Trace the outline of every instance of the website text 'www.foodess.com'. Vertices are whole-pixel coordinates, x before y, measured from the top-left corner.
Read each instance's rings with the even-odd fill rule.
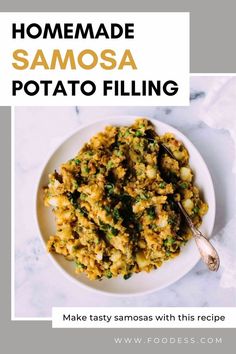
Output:
[[[221,344],[224,342],[223,341],[222,337],[114,337],[114,340],[115,344],[168,344]]]

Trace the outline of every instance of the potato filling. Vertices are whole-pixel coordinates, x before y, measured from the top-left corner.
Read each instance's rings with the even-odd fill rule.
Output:
[[[183,144],[170,133],[158,136],[151,122],[140,117],[130,126],[109,126],[103,131],[94,136],[78,153],[75,157],[60,166],[60,170],[49,175],[49,183],[45,190],[45,205],[52,208],[56,222],[56,233],[50,236],[47,245],[49,251],[62,255],[75,263],[75,273],[85,273],[90,280],[115,277],[121,275],[126,279],[130,278],[133,273],[148,272],[161,266],[163,262],[178,256],[182,246],[191,238],[191,233],[182,216],[176,202],[180,201],[196,227],[200,225],[208,207],[201,198],[198,190],[193,181],[194,176],[189,164],[189,154]],[[164,148],[168,148],[171,154]]]

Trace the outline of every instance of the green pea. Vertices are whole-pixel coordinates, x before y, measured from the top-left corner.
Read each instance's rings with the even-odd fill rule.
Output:
[[[142,136],[142,132],[138,130],[135,132],[135,136],[139,137]]]
[[[78,261],[75,261],[76,267],[77,268],[84,268],[82,269],[88,268],[86,266]]]
[[[188,187],[188,183],[184,182],[180,184],[180,187],[183,189],[187,189]]]

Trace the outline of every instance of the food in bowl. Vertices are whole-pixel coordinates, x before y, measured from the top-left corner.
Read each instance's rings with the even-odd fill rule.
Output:
[[[139,118],[130,126],[108,126],[104,131],[97,134],[81,149],[75,157],[60,166],[60,170],[49,175],[49,185],[44,189],[45,195],[44,200],[46,206],[51,207],[55,216],[56,226],[56,233],[50,236],[47,245],[48,251],[59,254],[74,262],[76,273],[85,273],[90,280],[115,277],[121,275],[126,279],[130,278],[133,273],[146,272],[159,268],[165,261],[172,259],[180,253],[181,249],[191,237],[191,233],[183,218],[176,202],[180,201],[192,220],[195,226],[199,226],[208,207],[201,197],[198,188],[194,184],[194,176],[189,164],[189,155],[187,150],[181,142],[177,140],[173,134],[169,133],[159,136],[151,122],[146,119]]]

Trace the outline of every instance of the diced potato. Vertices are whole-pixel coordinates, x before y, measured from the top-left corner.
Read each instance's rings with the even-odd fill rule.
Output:
[[[188,164],[189,160],[189,154],[183,144],[170,133],[159,135],[150,121],[144,118],[139,118],[131,126],[108,126],[89,141],[70,159],[49,175],[49,184],[43,188],[45,205],[51,207],[56,222],[55,233],[47,242],[48,251],[63,255],[67,260],[74,261],[75,272],[80,276],[82,272],[91,280],[100,280],[103,276],[109,279],[120,275],[127,281],[133,273],[152,271],[161,266],[164,262],[177,256],[182,247],[191,236],[186,226],[182,223],[176,202],[181,202],[186,211],[191,217],[193,224],[197,226],[201,225],[202,217],[207,211],[207,206],[202,199],[200,190],[192,182],[193,174]],[[161,148],[163,144],[174,154],[175,158]]]
[[[202,203],[199,211],[199,215],[202,216],[203,216],[207,213],[208,209],[208,205],[206,203]]]
[[[49,197],[47,198],[47,202],[50,206],[55,207],[63,207],[68,206],[70,205],[70,201],[64,196],[62,195],[58,195],[60,196]]]
[[[112,262],[114,262],[118,261],[121,257],[121,252],[119,251],[115,251],[111,256],[110,258]]]
[[[140,240],[138,244],[140,248],[145,249],[146,247],[146,242],[144,240]]]
[[[157,172],[156,168],[149,165],[148,164],[146,171],[147,177],[151,179],[152,179],[156,178]]]
[[[140,269],[142,269],[149,265],[150,264],[150,260],[146,259],[146,258],[143,252],[138,252],[136,255],[136,261]]]
[[[166,215],[162,215],[164,216],[161,216],[158,218],[157,225],[162,228],[166,227],[168,224],[168,216]]]
[[[177,160],[182,160],[185,156],[183,151],[182,151],[177,150],[173,152],[174,155]]]
[[[192,180],[193,175],[192,174],[191,169],[187,167],[181,167],[180,170],[180,176],[181,180],[188,182],[191,182]]]
[[[96,256],[96,258],[99,262],[100,261],[103,259],[103,252],[98,252]]]
[[[187,213],[190,214],[192,213],[192,208],[193,210],[194,205],[193,201],[191,199],[187,199],[183,201],[182,204]]]

